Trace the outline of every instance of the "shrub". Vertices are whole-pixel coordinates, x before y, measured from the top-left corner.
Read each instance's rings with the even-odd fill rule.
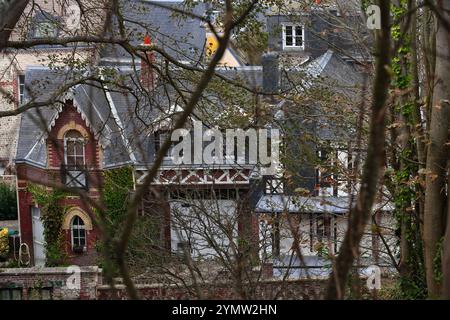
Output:
[[[0,220],[17,220],[17,201],[15,189],[9,185],[2,182],[0,182]]]

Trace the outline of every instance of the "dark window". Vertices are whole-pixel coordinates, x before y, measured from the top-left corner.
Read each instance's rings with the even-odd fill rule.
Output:
[[[0,300],[22,300],[22,288],[3,288],[1,289],[0,290]]]
[[[330,217],[326,215],[321,215],[317,217],[316,218],[316,230],[317,240],[320,242],[329,241],[331,232],[330,227]]]
[[[193,251],[189,242],[187,241],[177,242],[177,252],[181,254],[188,253],[192,253]]]
[[[299,26],[296,26],[295,29],[295,46],[303,46],[303,27]]]
[[[293,27],[291,26],[286,26],[285,29],[285,45],[288,46],[293,46]]]
[[[72,248],[75,250],[83,250],[86,246],[86,234],[85,225],[83,221],[79,216],[75,216],[72,221],[71,229],[72,233]]]
[[[319,193],[316,195],[335,196],[340,196],[350,193],[350,186],[349,175],[351,174],[352,164],[352,159],[347,149],[333,149],[329,148],[327,149],[321,149],[318,153],[319,166],[316,170],[316,189]]]
[[[284,47],[303,47],[304,42],[303,35],[304,30],[303,26],[299,25],[285,25],[283,29],[284,34],[283,35],[283,43]]]
[[[19,75],[18,78],[19,97],[19,105],[22,105],[24,101],[24,97],[25,83],[25,75]]]

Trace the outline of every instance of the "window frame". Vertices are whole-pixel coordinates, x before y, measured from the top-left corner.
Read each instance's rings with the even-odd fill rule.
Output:
[[[72,251],[74,250],[75,246],[79,247],[81,246],[80,241],[83,237],[84,239],[83,251],[84,253],[87,249],[87,234],[86,225],[83,219],[78,215],[74,215],[70,224],[71,240],[71,245]],[[78,240],[78,244],[75,244],[75,239],[74,230],[78,230],[78,236],[76,237]],[[78,223],[75,227],[75,221],[79,221],[77,219],[77,217],[82,224]],[[83,230],[83,235],[85,236],[81,237],[80,231],[82,230]]]
[[[18,100],[18,104],[19,106],[23,104],[24,103],[25,85],[25,74],[20,73],[20,74],[17,75],[17,88]],[[23,80],[23,81],[20,80],[24,79]]]
[[[64,133],[64,163],[65,171],[65,184],[70,187],[79,188],[87,188],[87,179],[85,167],[86,167],[86,140],[80,131],[74,129],[70,129]],[[75,150],[75,155],[69,156],[75,158],[75,165],[68,165],[68,142],[78,142],[82,143],[82,155],[78,155]],[[79,134],[80,138],[68,138],[67,135],[71,132],[75,132]],[[77,164],[77,160],[78,156],[83,158],[82,165]],[[78,180],[79,177],[82,181]]]
[[[86,159],[85,144],[86,146],[85,140],[80,132],[76,130],[72,129],[65,132],[64,137],[64,156],[65,166],[69,166],[68,162],[67,161],[68,151],[67,146],[68,148],[67,142],[73,141],[74,142],[81,142],[82,144],[83,155],[82,153],[83,160],[83,166],[87,165],[86,164]],[[68,139],[67,134],[71,132],[77,132],[80,136],[80,138],[69,138]],[[75,158],[76,158],[80,156],[75,153]]]
[[[282,26],[282,50],[291,49],[304,50],[305,48],[305,27],[303,24],[291,23],[283,23]],[[292,27],[292,45],[287,45],[286,40],[287,37],[286,32],[286,27]],[[297,27],[300,27],[302,31],[301,35],[302,39],[302,43],[301,45],[297,45],[297,39],[296,39],[298,36],[296,30]]]

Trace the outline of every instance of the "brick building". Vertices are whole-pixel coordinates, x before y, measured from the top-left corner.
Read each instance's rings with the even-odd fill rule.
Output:
[[[26,187],[32,183],[44,186],[51,192],[56,185],[84,190],[91,199],[99,199],[102,187],[102,174],[106,171],[126,166],[132,167],[135,187],[143,182],[174,120],[182,110],[183,100],[179,87],[158,76],[146,62],[164,62],[160,56],[146,55],[148,61],[137,60],[119,46],[105,45],[101,50],[98,64],[107,71],[100,81],[83,81],[60,93],[55,101],[45,108],[29,110],[21,116],[17,151],[15,160],[18,182],[21,240],[29,245],[34,264],[44,263],[43,232],[39,206],[35,204]],[[242,163],[233,157],[231,164],[197,163],[184,165],[176,164],[171,150],[165,157],[151,188],[144,197],[139,213],[151,212],[161,217],[156,237],[161,247],[170,252],[179,253],[188,249],[193,257],[214,256],[216,248],[208,247],[210,239],[201,234],[205,217],[195,211],[202,200],[202,210],[226,217],[239,217],[231,221],[232,227],[221,235],[228,241],[221,241],[221,249],[228,253],[237,237],[247,236],[260,246],[262,227],[268,228],[269,237],[262,246],[269,251],[274,262],[283,265],[286,258],[293,254],[292,239],[286,227],[286,215],[293,216],[297,227],[305,236],[301,249],[311,258],[308,263],[320,267],[324,266],[317,244],[325,244],[336,252],[344,230],[350,197],[343,183],[329,184],[311,162],[287,168],[303,177],[288,187],[283,170],[276,176],[260,178],[258,165]],[[329,27],[309,11],[297,17],[268,15],[269,53],[263,59],[263,66],[237,66],[232,69],[221,66],[216,73],[230,80],[238,80],[247,86],[275,93],[288,88],[290,76],[300,77],[303,88],[308,89],[324,79],[329,81],[326,87],[343,95],[352,93],[337,88],[336,83],[348,88],[356,89],[362,80],[359,70],[341,54],[332,50],[340,40],[331,35],[328,40],[313,35],[327,34]],[[208,58],[203,50],[209,34],[203,25],[193,19],[172,18],[166,9],[154,8],[148,12],[134,11],[132,6],[146,1],[129,1],[127,13],[132,20],[149,22],[156,31],[148,36],[166,49],[168,53],[186,65],[193,65]],[[72,194],[61,201],[68,209],[63,216],[64,249],[73,264],[95,264],[95,245],[100,236],[93,212],[79,196]],[[25,69],[24,101],[44,102],[70,82],[90,75],[90,70],[63,69],[59,70],[36,66]],[[289,115],[293,105],[285,101],[256,97],[271,107],[268,114],[281,123],[288,119],[295,119],[294,138],[304,134],[313,135],[319,139],[332,141],[340,134],[332,130],[335,125],[321,120],[320,107],[312,103],[308,108],[319,120],[311,124]],[[229,109],[245,110],[246,105],[224,105],[225,98],[207,91],[203,107],[219,120]],[[187,76],[174,66],[170,71],[181,88],[189,92],[194,83],[182,80]],[[144,31],[132,24],[127,26],[137,45],[142,44]],[[197,122],[204,119],[200,113],[194,113],[185,128],[190,133]],[[348,167],[350,155],[337,148],[331,151]],[[293,144],[289,151],[299,160],[306,152]],[[314,155],[322,155],[321,147],[313,143],[308,147]],[[300,187],[310,192],[306,198],[300,197],[293,191]],[[187,217],[191,217],[189,233],[182,229]],[[280,220],[272,224],[261,221],[269,216]],[[205,7],[198,5],[196,13],[205,15]],[[230,50],[228,57],[232,63],[239,64]],[[284,77],[280,71],[280,61],[285,70]],[[379,239],[375,237],[367,242],[379,243]],[[280,233],[286,237],[285,241],[280,240]],[[381,210],[383,214],[389,211],[388,207]],[[201,129],[209,129],[207,122]],[[338,15],[331,9],[332,17]],[[274,123],[263,123],[269,127]]]

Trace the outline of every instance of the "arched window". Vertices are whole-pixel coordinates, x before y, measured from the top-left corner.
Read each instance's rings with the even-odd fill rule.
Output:
[[[71,235],[72,247],[73,251],[78,252],[80,252],[85,251],[86,245],[86,228],[84,223],[82,219],[78,216],[74,216],[72,220],[71,227]]]
[[[74,130],[70,130],[66,132],[64,137],[65,155],[65,176],[64,174],[65,183],[67,186],[79,188],[87,188],[86,179],[85,168],[85,141],[83,137],[79,131]]]

